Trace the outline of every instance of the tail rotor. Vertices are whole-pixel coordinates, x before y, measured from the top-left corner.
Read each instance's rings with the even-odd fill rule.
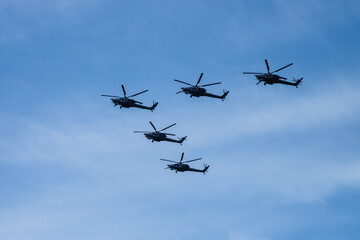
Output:
[[[223,102],[224,100],[228,94],[230,92],[224,89],[223,90],[223,94],[221,98]]]
[[[153,101],[153,104],[150,110],[151,110],[152,113],[158,104],[158,102]]]
[[[205,164],[204,165],[203,164],[204,168],[203,170],[204,176],[207,171],[209,167],[209,165]]]
[[[301,87],[303,78],[297,79],[293,78],[294,84],[296,87],[297,89],[299,84]]]

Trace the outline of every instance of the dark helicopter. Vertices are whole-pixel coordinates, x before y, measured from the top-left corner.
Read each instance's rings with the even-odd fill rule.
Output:
[[[203,75],[203,73],[202,72],[196,84],[197,85],[193,85],[176,79],[173,81],[175,81],[191,86],[189,87],[184,87],[180,88],[183,89],[175,94],[177,94],[183,92],[186,94],[190,94],[190,97],[196,97],[205,96],[214,98],[218,98],[224,100],[227,95],[228,95],[229,91],[224,91],[223,95],[217,95],[209,93],[207,91],[204,87],[214,85],[221,84],[221,82],[211,83],[213,84],[198,85],[200,82]]]
[[[120,108],[124,107],[125,108],[135,107],[138,108],[145,109],[153,111],[158,104],[158,102],[154,102],[152,106],[150,107],[140,105],[144,103],[131,99],[131,98],[135,96],[139,95],[148,91],[149,90],[145,90],[136,94],[134,94],[130,96],[126,96],[126,92],[124,86],[122,85],[121,84],[124,96],[124,97],[108,95],[100,95],[106,97],[111,97],[111,101],[114,103],[114,107],[118,105],[120,105]]]
[[[287,80],[287,78],[279,76],[280,75],[272,74],[274,73],[284,69],[294,64],[292,63],[291,63],[275,71],[270,72],[270,70],[267,59],[265,59],[265,62],[267,67],[268,73],[248,72],[243,72],[243,74],[254,74],[258,81],[257,86],[260,82],[264,82],[264,85],[269,84],[269,85],[276,84],[282,84],[296,86],[296,89],[300,83],[301,85],[301,82],[303,78],[297,79],[295,79],[295,77],[293,82],[285,81],[283,80]]]
[[[182,145],[183,141],[185,140],[187,136],[183,137],[179,139],[178,140],[167,137],[168,136],[175,136],[175,134],[161,132],[177,124],[175,123],[161,130],[157,130],[156,128],[150,120],[149,122],[155,131],[156,132],[144,131],[134,131],[134,133],[144,133],[145,137],[153,142],[155,141],[159,142],[162,141],[166,141],[170,142],[179,143]]]
[[[163,159],[159,159],[163,161],[173,162],[175,164],[168,164],[168,168],[171,170],[175,170],[176,174],[179,170],[179,172],[191,171],[196,172],[201,172],[205,174],[207,171],[209,167],[209,165],[204,164],[204,168],[203,170],[191,168],[190,167],[188,164],[184,164],[191,162],[200,160],[203,158],[199,158],[191,160],[185,161],[183,162],[184,153],[183,152],[180,161],[178,162],[171,160]]]

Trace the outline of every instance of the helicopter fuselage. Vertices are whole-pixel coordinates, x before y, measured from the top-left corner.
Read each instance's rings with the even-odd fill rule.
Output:
[[[185,87],[181,88],[185,94],[191,94],[189,95],[197,97],[204,96],[206,93],[207,92],[205,88],[197,87]]]
[[[186,94],[190,94],[190,97],[199,97],[204,96],[208,97],[217,98],[223,100],[224,100],[227,95],[230,92],[225,90],[223,95],[217,95],[210,93],[208,93],[206,89],[201,87],[195,86],[193,87],[185,87],[181,88],[184,93]]]
[[[204,165],[204,169],[199,169],[191,168],[188,164],[180,163],[176,163],[174,164],[169,164],[167,165],[170,170],[175,170],[175,172],[183,172],[188,171],[205,173],[209,167],[209,165]]]
[[[144,133],[145,137],[153,142],[155,141],[158,142],[164,141],[178,143],[182,145],[182,144],[187,137],[186,136],[178,139],[169,138],[167,135],[167,134],[159,132],[150,132],[148,133]]]
[[[259,84],[260,82],[264,82],[264,85],[270,84],[269,85],[277,84],[281,84],[290,85],[298,87],[298,86],[301,82],[303,78],[299,79],[295,79],[294,77],[294,82],[285,81],[280,79],[287,79],[278,75],[269,73],[264,73],[266,74],[255,75],[255,76],[259,82],[256,84]]]
[[[283,81],[279,79],[282,78],[278,75],[269,73],[264,73],[266,74],[255,75],[256,78],[261,82],[265,82],[266,84],[270,84],[270,85],[274,83],[279,83],[277,82]]]
[[[121,97],[119,98],[111,98],[111,100],[114,104],[114,106],[115,108],[118,104],[120,107],[121,108],[129,108],[133,107],[138,108],[145,109],[153,111],[158,104],[157,102],[153,103],[153,106],[150,107],[142,105],[143,104],[135,100],[129,98]]]
[[[169,169],[181,172],[187,171],[191,171],[191,169],[189,165],[188,164],[176,163],[174,164],[168,164]]]
[[[151,132],[149,133],[144,133],[145,137],[150,140],[156,141],[158,142],[163,141],[167,139],[167,135],[163,133],[157,132]]]
[[[121,107],[128,108],[138,105],[135,100],[128,98],[120,97],[122,98],[111,98],[111,100],[114,104],[116,107],[116,105],[120,105]]]

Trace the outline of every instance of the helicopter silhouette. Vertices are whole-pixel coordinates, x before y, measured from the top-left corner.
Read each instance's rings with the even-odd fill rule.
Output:
[[[125,85],[121,85],[123,91],[124,97],[109,95],[100,95],[106,97],[111,97],[111,101],[114,103],[114,107],[118,106],[119,104],[120,108],[128,108],[132,107],[150,110],[153,111],[158,104],[158,102],[153,102],[153,105],[150,107],[144,106],[142,105],[143,103],[130,98],[139,95],[148,91],[149,90],[145,90],[141,92],[134,94],[130,96],[126,96],[126,92],[124,86]]]
[[[278,84],[282,84],[296,86],[294,87],[298,88],[298,85],[301,84],[303,78],[297,79],[293,78],[294,82],[284,81],[288,79],[286,78],[272,73],[278,72],[294,64],[292,63],[291,63],[281,68],[274,71],[270,72],[270,68],[267,59],[265,59],[265,61],[267,68],[268,73],[248,72],[243,72],[243,74],[254,74],[258,81],[257,86],[260,82],[264,82],[264,85],[269,84],[269,85]]]
[[[211,83],[212,84],[199,85],[200,82],[203,75],[203,73],[202,72],[196,84],[197,85],[188,84],[190,83],[185,82],[175,79],[174,81],[182,83],[191,86],[189,87],[184,87],[180,88],[183,89],[175,94],[178,94],[183,92],[186,94],[190,94],[190,97],[198,97],[203,96],[215,98],[218,98],[224,101],[225,97],[228,95],[229,91],[224,91],[223,95],[217,95],[206,92],[208,91],[203,87],[210,86],[220,84],[221,84],[221,82]]]
[[[184,153],[182,153],[180,161],[178,162],[171,160],[164,159],[160,159],[160,160],[174,163],[175,164],[168,164],[166,169],[168,168],[171,170],[175,170],[176,174],[178,171],[181,172],[189,171],[196,172],[201,172],[205,174],[207,171],[209,167],[209,165],[204,164],[204,169],[198,169],[190,168],[190,167],[187,163],[200,160],[203,158],[199,158],[191,160],[185,161],[183,162]]]
[[[175,123],[167,127],[160,130],[157,130],[153,123],[150,120],[149,122],[155,131],[154,132],[146,131],[134,131],[134,133],[144,133],[145,137],[153,142],[155,141],[159,142],[162,141],[166,141],[170,142],[179,143],[182,145],[183,141],[188,137],[186,136],[179,139],[178,140],[167,137],[168,136],[175,136],[175,134],[161,132],[177,124]]]

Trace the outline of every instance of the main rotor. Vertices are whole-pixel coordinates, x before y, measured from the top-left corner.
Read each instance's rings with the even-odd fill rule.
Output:
[[[253,74],[257,75],[262,74],[272,74],[280,71],[294,64],[292,63],[291,63],[285,66],[274,71],[270,72],[270,68],[267,60],[266,58],[265,61],[267,69],[267,73],[251,72],[243,72],[243,74]],[[286,78],[278,76],[281,78],[286,80]]]
[[[177,164],[181,164],[180,165],[182,164],[191,162],[200,160],[203,158],[192,159],[194,160],[183,161],[184,153],[184,151],[181,156],[181,158],[179,162],[171,160],[165,159],[161,159],[159,160],[170,162]]]
[[[147,92],[149,90],[145,90],[135,94],[128,96],[127,97],[126,92],[124,86],[125,85],[121,85],[123,91],[123,95],[125,96],[121,97],[125,99],[128,99],[134,97],[143,93]],[[120,97],[121,96],[107,95],[102,95],[100,96],[108,97],[117,98],[122,98]],[[135,102],[141,104],[142,104],[144,103],[131,99]]]
[[[196,85],[191,84],[186,82],[175,79],[173,80],[187,85],[188,85],[192,87],[198,87],[202,88],[203,87],[210,86],[214,85],[221,84],[221,82],[218,82],[209,84],[199,85],[200,82],[202,78],[203,74],[204,73],[201,73],[199,78],[196,84]],[[181,91],[177,93],[183,92]]]
[[[155,131],[156,133],[160,133],[160,132],[167,135],[174,136],[176,135],[171,133],[167,133],[161,132],[172,127],[176,125],[176,123],[173,124],[160,130],[157,130],[153,123],[150,120],[149,122]],[[149,131],[134,131],[134,133],[152,133]]]

